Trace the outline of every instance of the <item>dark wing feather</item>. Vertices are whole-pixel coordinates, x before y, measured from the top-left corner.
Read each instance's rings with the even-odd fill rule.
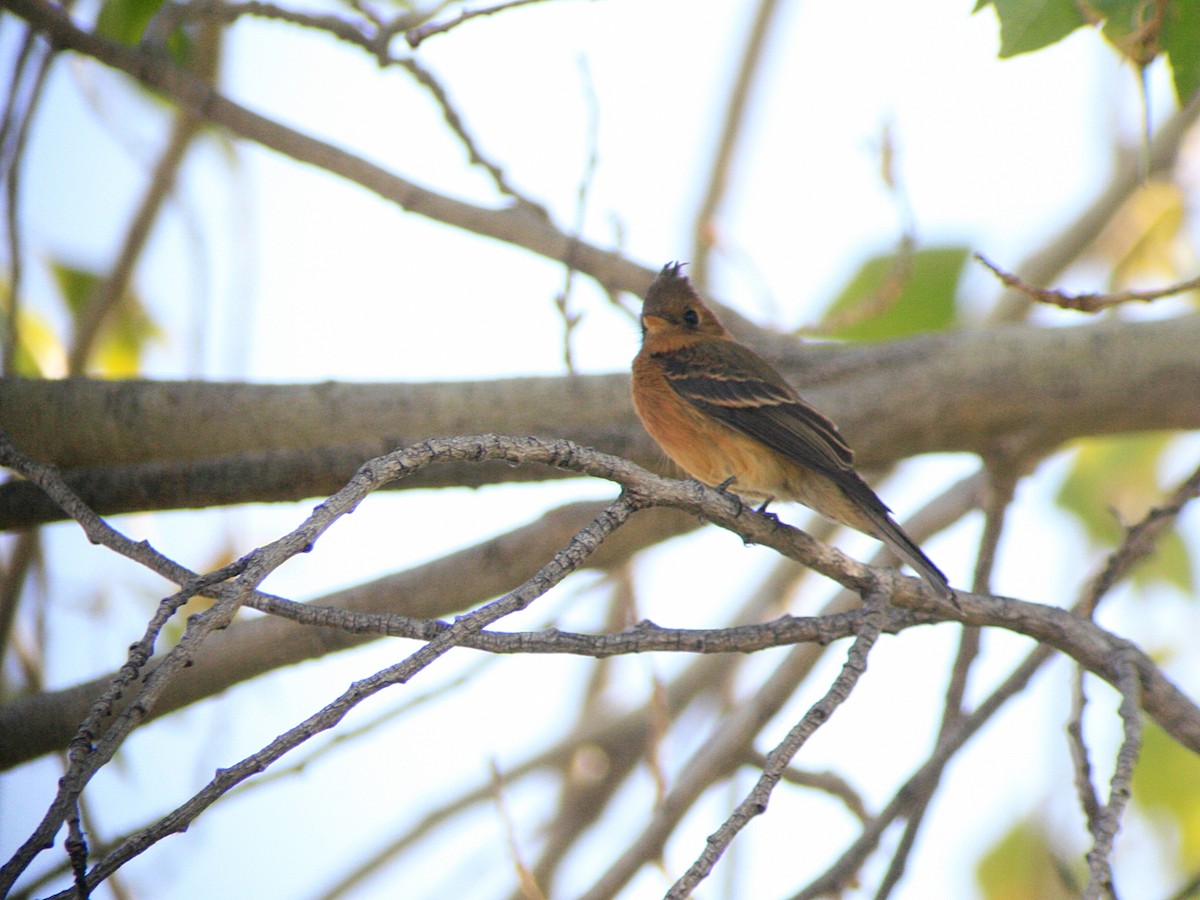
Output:
[[[944,574],[890,517],[888,508],[853,468],[853,453],[831,421],[806,404],[776,370],[750,350],[730,340],[717,340],[677,350],[662,357],[668,382],[679,395],[699,409],[793,461],[830,478],[855,503],[885,541],[929,581],[944,597],[954,597]]]
[[[668,382],[682,398],[727,425],[759,441],[787,458],[842,482],[847,472],[852,473],[853,453],[831,421],[803,402],[778,372],[751,351],[730,340],[705,342],[702,354],[688,348],[664,357]]]

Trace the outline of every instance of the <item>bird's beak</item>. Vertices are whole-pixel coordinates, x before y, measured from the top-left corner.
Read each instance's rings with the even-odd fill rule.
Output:
[[[641,321],[643,331],[651,330],[655,328],[662,327],[668,324],[666,319],[659,316],[648,314],[642,314]]]

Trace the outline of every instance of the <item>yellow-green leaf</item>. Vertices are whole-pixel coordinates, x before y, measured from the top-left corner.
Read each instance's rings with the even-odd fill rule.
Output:
[[[112,40],[131,46],[137,46],[141,40],[147,26],[162,5],[163,0],[105,0],[97,17],[96,29],[99,34]]]
[[[1031,821],[1025,821],[1016,824],[1004,837],[985,854],[976,867],[976,879],[985,900],[1028,900],[1033,897],[1042,900],[1066,900],[1079,897],[1079,890],[1065,883],[1066,878],[1063,873],[1068,868],[1055,855],[1047,835],[1041,826]]]
[[[1200,758],[1192,751],[1181,746],[1152,721],[1146,720],[1141,754],[1133,775],[1132,796],[1134,804],[1152,815],[1165,818],[1178,829],[1179,839],[1178,846],[1180,867],[1184,871],[1200,870]]]
[[[1057,503],[1077,518],[1095,545],[1114,549],[1122,537],[1124,528],[1142,519],[1151,508],[1164,500],[1164,493],[1157,476],[1160,459],[1173,433],[1157,433],[1088,439],[1080,442],[1072,467],[1058,494]],[[1193,586],[1193,571],[1187,548],[1177,534],[1171,533],[1161,537],[1154,555],[1135,570],[1135,582],[1142,584],[1163,580],[1188,591]]]
[[[88,357],[88,370],[90,374],[102,377],[125,378],[140,373],[142,353],[149,342],[163,338],[163,332],[149,315],[139,298],[128,290],[113,308],[107,312],[103,325],[94,338]],[[98,273],[55,260],[51,265],[51,270],[59,286],[62,300],[76,322],[95,297],[103,282],[103,277]]]
[[[872,257],[865,262],[830,306],[821,330],[830,336],[853,340],[876,340],[893,339],[918,333],[942,330],[953,324],[958,283],[969,253],[968,248],[961,246],[924,248],[909,254],[889,254]]]
[[[101,280],[101,276],[95,272],[54,260],[51,264],[51,271],[59,288],[60,294],[66,308],[73,318],[77,319],[84,309]]]
[[[1160,37],[1161,45],[1169,60],[1173,76],[1173,82],[1179,104],[1184,106],[1200,89],[1200,4],[1192,0],[1176,0],[1167,5]]]
[[[999,57],[1007,58],[1023,53],[1034,51],[1057,42],[1087,22],[1075,0],[992,0],[1000,24],[1001,44]],[[976,4],[975,12],[987,4],[981,3]]]

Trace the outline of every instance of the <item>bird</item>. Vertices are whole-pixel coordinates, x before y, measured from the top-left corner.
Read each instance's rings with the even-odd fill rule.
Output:
[[[854,454],[833,422],[806,402],[775,368],[748,347],[735,340],[681,272],[682,263],[672,262],[663,267],[646,293],[641,313],[642,345],[632,364],[632,402],[642,425],[670,459],[700,482],[754,501],[762,500],[761,512],[774,500],[799,502],[825,516],[884,542],[899,558],[911,565],[943,600],[956,598],[945,575],[892,518],[890,510],[854,468]]]

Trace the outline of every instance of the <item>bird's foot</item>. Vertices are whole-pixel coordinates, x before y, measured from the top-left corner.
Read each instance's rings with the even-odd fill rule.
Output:
[[[775,513],[767,511],[767,507],[776,499],[773,497],[768,497],[756,508],[756,512],[766,517],[776,525],[781,524],[781,521]]]

